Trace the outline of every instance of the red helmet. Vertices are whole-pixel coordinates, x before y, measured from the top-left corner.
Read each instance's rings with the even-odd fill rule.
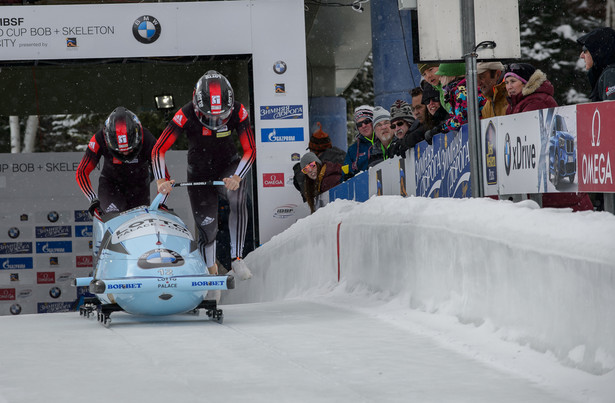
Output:
[[[120,161],[127,162],[135,159],[142,147],[143,131],[141,123],[136,115],[124,107],[117,107],[109,116],[105,122],[104,135],[105,141],[111,154]]]
[[[196,116],[204,126],[212,130],[216,130],[227,123],[230,118],[233,111],[234,103],[234,92],[229,82],[226,77],[216,71],[210,70],[200,78],[196,85],[193,95],[193,105]]]

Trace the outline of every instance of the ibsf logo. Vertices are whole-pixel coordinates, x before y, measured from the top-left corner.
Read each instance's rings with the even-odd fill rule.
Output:
[[[267,174],[263,174],[263,187],[284,187],[284,174],[282,173],[265,173]]]
[[[275,208],[273,216],[274,218],[278,218],[282,219],[290,217],[295,215],[295,210],[297,206],[294,204],[286,204],[288,205],[279,206]]]

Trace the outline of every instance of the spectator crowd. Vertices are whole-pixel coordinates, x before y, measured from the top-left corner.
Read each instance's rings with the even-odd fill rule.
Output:
[[[318,207],[316,203],[319,194],[380,162],[396,156],[405,157],[408,151],[424,140],[431,145],[435,135],[459,130],[467,121],[468,96],[465,63],[424,63],[417,65],[422,78],[420,85],[410,91],[411,105],[403,100],[397,100],[388,107],[381,105],[362,105],[354,109],[354,124],[357,130],[354,143],[349,146],[346,153],[332,146],[329,137],[318,123],[319,129],[310,137],[309,150],[295,167],[295,185],[313,213]],[[515,62],[505,65],[499,61],[484,61],[477,64],[477,85],[479,117],[483,119],[557,107],[553,85],[545,73],[528,63]],[[591,88],[590,98],[592,102],[615,100],[615,29],[604,27],[595,29],[577,39]],[[587,193],[543,193],[542,198],[542,207],[571,207],[574,211],[593,210],[593,205]]]

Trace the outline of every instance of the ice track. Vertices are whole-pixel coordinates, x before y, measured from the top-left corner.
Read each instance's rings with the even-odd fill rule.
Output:
[[[206,316],[177,315],[169,317],[139,317],[120,312],[112,314],[113,324],[108,330],[92,319],[81,318],[78,313],[66,313],[0,317],[0,402],[122,402],[134,400],[145,402],[354,402],[526,402],[549,403],[570,401],[558,391],[551,390],[446,348],[429,336],[364,311],[332,303],[322,303],[313,298],[258,304],[223,305],[225,320],[223,325],[208,321]]]

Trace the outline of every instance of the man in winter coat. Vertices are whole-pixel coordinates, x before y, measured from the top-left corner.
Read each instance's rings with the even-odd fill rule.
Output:
[[[344,180],[348,179],[360,172],[368,169],[369,163],[369,157],[370,151],[376,139],[374,135],[373,124],[373,107],[367,105],[363,105],[356,108],[354,112],[354,119],[358,132],[355,143],[349,146],[342,167],[344,174]]]
[[[577,39],[578,43],[583,46],[580,58],[584,59],[588,78],[592,89],[589,97],[592,102],[611,100],[615,100],[615,30],[609,27],[602,27],[593,30]],[[604,208],[608,211],[615,211],[615,199],[613,194],[608,193],[595,195],[599,199],[603,198]]]
[[[374,108],[373,114],[374,118],[373,122],[375,134],[377,138],[370,152],[369,165],[372,166],[384,160],[391,158],[396,147],[398,140],[395,136],[391,126],[391,116],[388,110],[382,107],[378,106]]]
[[[482,62],[477,64],[477,83],[481,92],[486,97],[486,102],[481,112],[482,118],[489,118],[497,116],[505,116],[508,105],[506,87],[503,79],[505,67],[501,62]]]
[[[578,43],[583,46],[580,58],[584,59],[588,77],[592,90],[590,96],[590,100],[594,102],[608,100],[615,100],[615,30],[608,27],[604,27],[595,29],[577,39]]]

